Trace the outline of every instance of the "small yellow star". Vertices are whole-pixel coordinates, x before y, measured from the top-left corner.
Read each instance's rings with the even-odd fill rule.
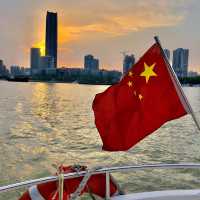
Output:
[[[132,81],[128,81],[128,83],[127,83],[129,87],[132,87],[133,85]]]
[[[133,76],[133,72],[129,71],[128,76],[132,77]]]
[[[139,93],[138,97],[140,100],[140,102],[143,98],[144,97],[140,94]]]
[[[157,76],[157,75],[153,70],[155,66],[156,63],[153,64],[149,66],[145,63],[144,64],[144,70],[140,75],[140,76],[144,76],[146,80],[146,82],[147,84],[151,76]]]

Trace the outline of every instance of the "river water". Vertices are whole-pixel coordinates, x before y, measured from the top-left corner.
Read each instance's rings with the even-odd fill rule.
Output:
[[[153,163],[165,163],[200,162],[200,134],[197,130],[192,119],[189,115],[168,123],[127,152],[109,152],[101,151],[101,141],[94,124],[94,119],[91,105],[95,94],[104,91],[108,86],[81,85],[77,84],[45,83],[19,83],[0,81],[0,185],[10,184],[16,182],[50,175],[56,173],[56,166],[63,164],[70,165],[75,163],[86,165],[90,167],[97,166],[110,166]],[[121,174],[114,174],[115,177],[126,191],[138,192],[143,191],[182,188],[200,188],[200,170],[146,170],[136,172]],[[200,87],[185,87],[184,90],[198,118],[200,118]],[[21,195],[24,190],[21,190],[0,194],[0,199],[16,199]]]

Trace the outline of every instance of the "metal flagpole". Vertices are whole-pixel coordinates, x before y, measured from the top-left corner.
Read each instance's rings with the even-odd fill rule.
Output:
[[[162,47],[159,39],[158,36],[155,36],[154,38],[156,42],[159,46],[162,54],[164,58],[166,65],[167,63],[167,68],[171,77],[177,92],[182,103],[184,107],[189,114],[191,114],[192,117],[198,129],[200,130],[200,124],[197,119],[193,110],[186,96],[178,79],[176,75],[176,74],[171,66],[167,57]]]

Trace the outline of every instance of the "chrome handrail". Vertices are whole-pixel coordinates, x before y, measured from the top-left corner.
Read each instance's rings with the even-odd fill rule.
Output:
[[[149,169],[200,169],[200,164],[198,163],[183,163],[181,164],[154,164],[136,165],[124,166],[114,167],[110,167],[100,168],[91,173],[93,174],[92,175],[96,174],[100,174],[108,172],[110,173],[113,172],[133,171]],[[0,187],[0,193],[9,191],[11,190],[20,188],[25,186],[29,186],[41,183],[49,182],[58,180],[58,176],[51,176],[47,177],[36,179],[20,182],[3,186]],[[65,174],[64,175],[64,179],[69,179],[83,176],[88,172],[86,171],[79,171],[81,172],[76,172]]]

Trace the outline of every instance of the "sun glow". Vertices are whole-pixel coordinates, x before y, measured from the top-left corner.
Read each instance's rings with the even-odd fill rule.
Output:
[[[35,48],[40,48],[41,57],[42,56],[46,55],[45,54],[45,41],[43,40],[33,45]]]
[[[82,54],[88,51],[93,51],[93,49],[101,54],[101,49],[92,47],[94,45],[100,46],[100,41],[112,41],[118,41],[112,38],[119,37],[119,47],[121,44],[123,36],[124,40],[128,40],[126,36],[134,33],[135,32],[156,28],[165,27],[170,27],[175,26],[183,21],[185,16],[184,13],[171,13],[169,8],[162,4],[158,3],[159,9],[151,5],[151,3],[145,1],[145,3],[141,5],[136,3],[137,10],[136,8],[133,15],[132,9],[127,8],[124,4],[119,3],[112,7],[108,7],[107,3],[99,9],[98,4],[86,11],[73,6],[69,13],[64,11],[62,7],[55,10],[58,12],[58,61],[59,65],[78,65],[82,65]],[[45,11],[42,17],[41,11],[37,14],[41,16],[41,22],[43,23],[37,23],[35,36],[37,36],[32,43],[34,47],[39,48],[42,56],[46,55],[45,54]],[[96,12],[97,7],[99,11],[105,11],[103,12]],[[164,16],[163,13],[167,13]],[[79,64],[73,64],[75,63],[81,63]],[[103,1],[108,2],[105,0],[101,0]]]

